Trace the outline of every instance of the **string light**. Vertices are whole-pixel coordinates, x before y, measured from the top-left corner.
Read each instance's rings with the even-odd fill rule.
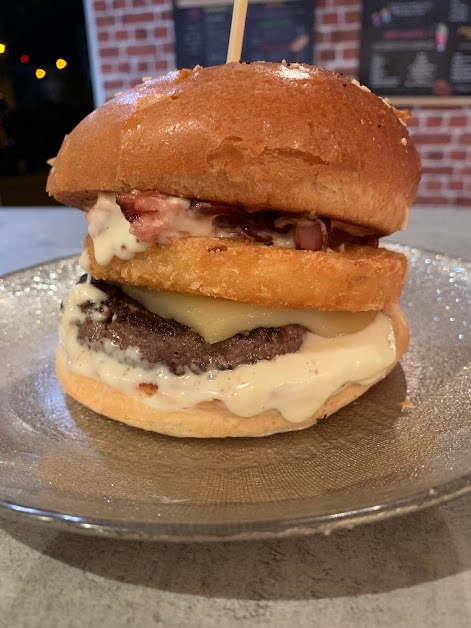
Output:
[[[62,58],[57,58],[55,64],[58,70],[62,70],[66,68],[68,64],[66,60]],[[41,68],[37,68],[35,72],[36,78],[40,79],[44,78],[46,74],[45,70]],[[30,56],[27,54],[21,54],[19,59],[22,64],[27,64],[30,60]],[[7,48],[7,44],[0,41],[0,54],[4,54]]]

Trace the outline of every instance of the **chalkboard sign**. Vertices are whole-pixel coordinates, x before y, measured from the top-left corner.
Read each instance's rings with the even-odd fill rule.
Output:
[[[284,59],[289,62],[299,62],[312,63],[313,57],[314,5],[313,0],[284,0],[279,2],[258,0],[249,4],[248,8],[242,55],[242,61],[254,61],[259,60],[279,62]],[[229,37],[233,5],[233,0],[176,0],[174,4],[177,68],[192,67],[198,64],[204,66],[225,64]]]
[[[428,96],[442,98],[471,95],[471,0],[411,0],[397,1],[365,0],[363,6],[360,70],[359,80],[379,95],[398,96]]]

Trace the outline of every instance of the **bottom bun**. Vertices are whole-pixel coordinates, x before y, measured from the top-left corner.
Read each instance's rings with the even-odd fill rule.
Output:
[[[250,417],[240,417],[232,413],[219,401],[201,403],[191,410],[175,412],[164,412],[153,409],[138,397],[129,397],[118,391],[110,388],[101,382],[75,373],[68,367],[66,353],[60,345],[57,350],[56,369],[58,379],[66,393],[87,407],[109,418],[143,429],[177,437],[192,437],[205,438],[263,436],[281,432],[299,430],[313,425],[318,419],[325,418],[356,399],[369,389],[372,385],[350,384],[333,395],[308,419],[300,423],[289,422],[275,409]],[[385,311],[391,318],[396,341],[396,361],[387,372],[392,370],[407,349],[409,338],[409,329],[404,315],[398,305],[387,307]]]

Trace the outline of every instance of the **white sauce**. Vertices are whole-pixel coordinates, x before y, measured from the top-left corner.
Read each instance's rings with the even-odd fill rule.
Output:
[[[109,343],[104,349],[110,353],[90,350],[77,341],[77,323],[83,321],[84,315],[78,306],[88,301],[102,302],[107,298],[105,293],[88,284],[80,284],[73,289],[64,308],[64,314],[60,332],[60,338],[68,357],[69,367],[73,372],[98,380],[130,397],[137,396],[139,383],[149,383],[158,385],[158,393],[151,396],[138,395],[143,403],[162,411],[175,411],[192,408],[199,403],[218,399],[234,414],[245,418],[275,408],[290,422],[297,423],[306,420],[335,392],[352,383],[371,384],[381,379],[394,362],[396,355],[395,341],[391,321],[384,313],[378,313],[370,324],[358,333],[326,339],[306,331],[304,343],[298,352],[281,356],[269,361],[261,361],[253,365],[242,365],[232,371],[211,371],[197,375],[190,372],[178,377],[162,365],[151,369],[140,363],[137,349],[128,349],[126,353]],[[127,359],[127,365],[117,358]]]
[[[81,254],[78,261],[82,269],[88,273],[89,271],[90,273],[90,258],[88,254],[88,251],[84,249]]]
[[[115,201],[116,193],[101,193],[94,206],[87,212],[88,232],[94,243],[94,255],[98,264],[103,265],[109,264],[114,256],[124,260],[132,259],[135,254],[146,250],[151,245],[141,241],[129,232],[130,225],[123,215],[120,208]],[[79,263],[83,266],[83,262],[81,258]]]
[[[119,206],[116,202],[116,193],[100,193],[94,206],[87,212],[88,232],[93,241],[96,261],[101,265],[106,265],[110,263],[114,256],[124,260],[130,260],[138,253],[144,251],[152,245],[139,239],[130,233],[131,225],[123,215]],[[175,239],[187,237],[205,237],[232,238],[239,237],[213,225],[214,216],[201,215],[189,210],[190,200],[178,197],[169,197],[161,199],[161,222],[153,224],[152,229],[160,230],[154,243],[161,244],[167,244]],[[274,245],[286,248],[295,248],[294,229],[286,233],[272,232]],[[88,257],[82,256],[78,263],[87,271],[89,264]]]

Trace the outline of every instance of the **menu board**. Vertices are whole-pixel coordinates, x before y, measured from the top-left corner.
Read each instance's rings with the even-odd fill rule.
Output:
[[[377,94],[396,96],[425,96],[446,97],[471,95],[471,0],[409,0],[397,1],[365,0],[363,4],[361,54],[359,79]]]
[[[279,62],[284,59],[289,62],[297,62],[313,63],[314,2],[310,0],[297,0],[267,1],[259,0],[255,2],[249,2],[244,37],[242,60],[247,62],[259,60]],[[233,0],[175,0],[174,4],[177,68],[225,64],[229,38],[233,6]]]

